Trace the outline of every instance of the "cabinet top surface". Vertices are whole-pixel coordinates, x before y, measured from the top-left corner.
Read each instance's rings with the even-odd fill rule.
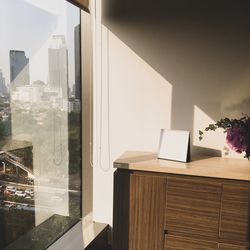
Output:
[[[233,159],[217,157],[200,157],[188,163],[179,162],[167,160],[159,159],[157,157],[157,153],[143,152],[131,151],[126,152],[119,158],[114,162],[114,168],[144,171],[176,174],[196,176],[207,177],[220,178],[238,180],[250,181],[250,162],[246,159]]]

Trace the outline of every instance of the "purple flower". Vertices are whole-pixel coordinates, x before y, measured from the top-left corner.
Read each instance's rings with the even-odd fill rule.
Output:
[[[205,131],[214,131],[219,128],[223,128],[225,133],[227,133],[226,140],[229,147],[238,153],[246,152],[244,157],[248,159],[250,162],[250,118],[247,114],[245,116],[239,119],[234,119],[224,118],[219,120],[214,124],[209,124],[209,126],[205,128]],[[203,131],[199,131],[199,139],[202,140],[204,132]]]
[[[247,132],[244,128],[240,127],[234,127],[226,129],[227,134],[226,139],[226,141],[230,148],[239,153],[245,152],[247,149]]]

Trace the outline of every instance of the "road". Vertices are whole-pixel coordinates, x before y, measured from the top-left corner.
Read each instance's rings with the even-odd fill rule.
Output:
[[[77,193],[81,192],[78,190],[66,189],[58,188],[47,186],[43,186],[33,185],[23,184],[12,182],[11,182],[0,180],[0,185],[11,186],[18,189],[30,189],[39,190],[40,192],[44,192],[53,193],[51,192],[59,193],[63,193],[68,192],[73,193]]]

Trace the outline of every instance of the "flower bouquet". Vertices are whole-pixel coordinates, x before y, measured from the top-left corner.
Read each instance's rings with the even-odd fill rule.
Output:
[[[205,131],[210,131],[208,130],[214,131],[218,128],[224,128],[224,133],[228,134],[226,136],[226,141],[230,148],[236,152],[239,153],[245,152],[245,156],[243,156],[249,160],[250,160],[250,119],[247,115],[239,119],[231,119],[227,118],[221,119],[214,124],[209,124],[209,126],[205,128]],[[200,130],[199,131],[199,140],[203,139],[204,132]]]

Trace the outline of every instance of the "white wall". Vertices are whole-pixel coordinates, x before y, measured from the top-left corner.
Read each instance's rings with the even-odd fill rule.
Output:
[[[95,54],[95,98],[94,111],[95,115],[94,142],[94,220],[112,224],[113,190],[113,175],[112,162],[121,154],[127,150],[157,151],[160,127],[189,130],[192,135],[192,153],[220,155],[224,153],[224,135],[222,131],[208,134],[203,142],[198,141],[198,130],[202,129],[210,123],[224,116],[239,117],[242,112],[249,113],[250,107],[250,73],[250,54],[249,45],[250,39],[245,22],[247,17],[240,14],[243,9],[231,8],[229,14],[222,8],[214,9],[212,5],[207,7],[208,14],[204,15],[202,6],[197,6],[197,12],[188,12],[195,6],[186,6],[183,10],[174,6],[168,6],[168,16],[164,11],[164,4],[159,6],[161,16],[157,16],[158,12],[150,13],[138,8],[136,12],[118,16],[114,14],[116,10],[113,6],[114,0],[106,1],[104,17],[101,21],[101,1],[97,0],[97,17],[95,27],[96,35]],[[133,6],[133,3],[128,1],[127,5]],[[232,16],[235,9],[237,15]],[[126,1],[119,1],[126,5]]]
[[[97,61],[98,65],[97,72],[97,77],[94,89],[96,101],[94,109],[95,113],[94,146],[94,158],[95,162],[94,167],[94,220],[112,224],[113,192],[113,171],[112,162],[126,150],[157,151],[160,132],[161,128],[170,128],[171,101],[172,87],[164,78],[149,65],[137,55],[116,36],[98,21],[97,26]]]

